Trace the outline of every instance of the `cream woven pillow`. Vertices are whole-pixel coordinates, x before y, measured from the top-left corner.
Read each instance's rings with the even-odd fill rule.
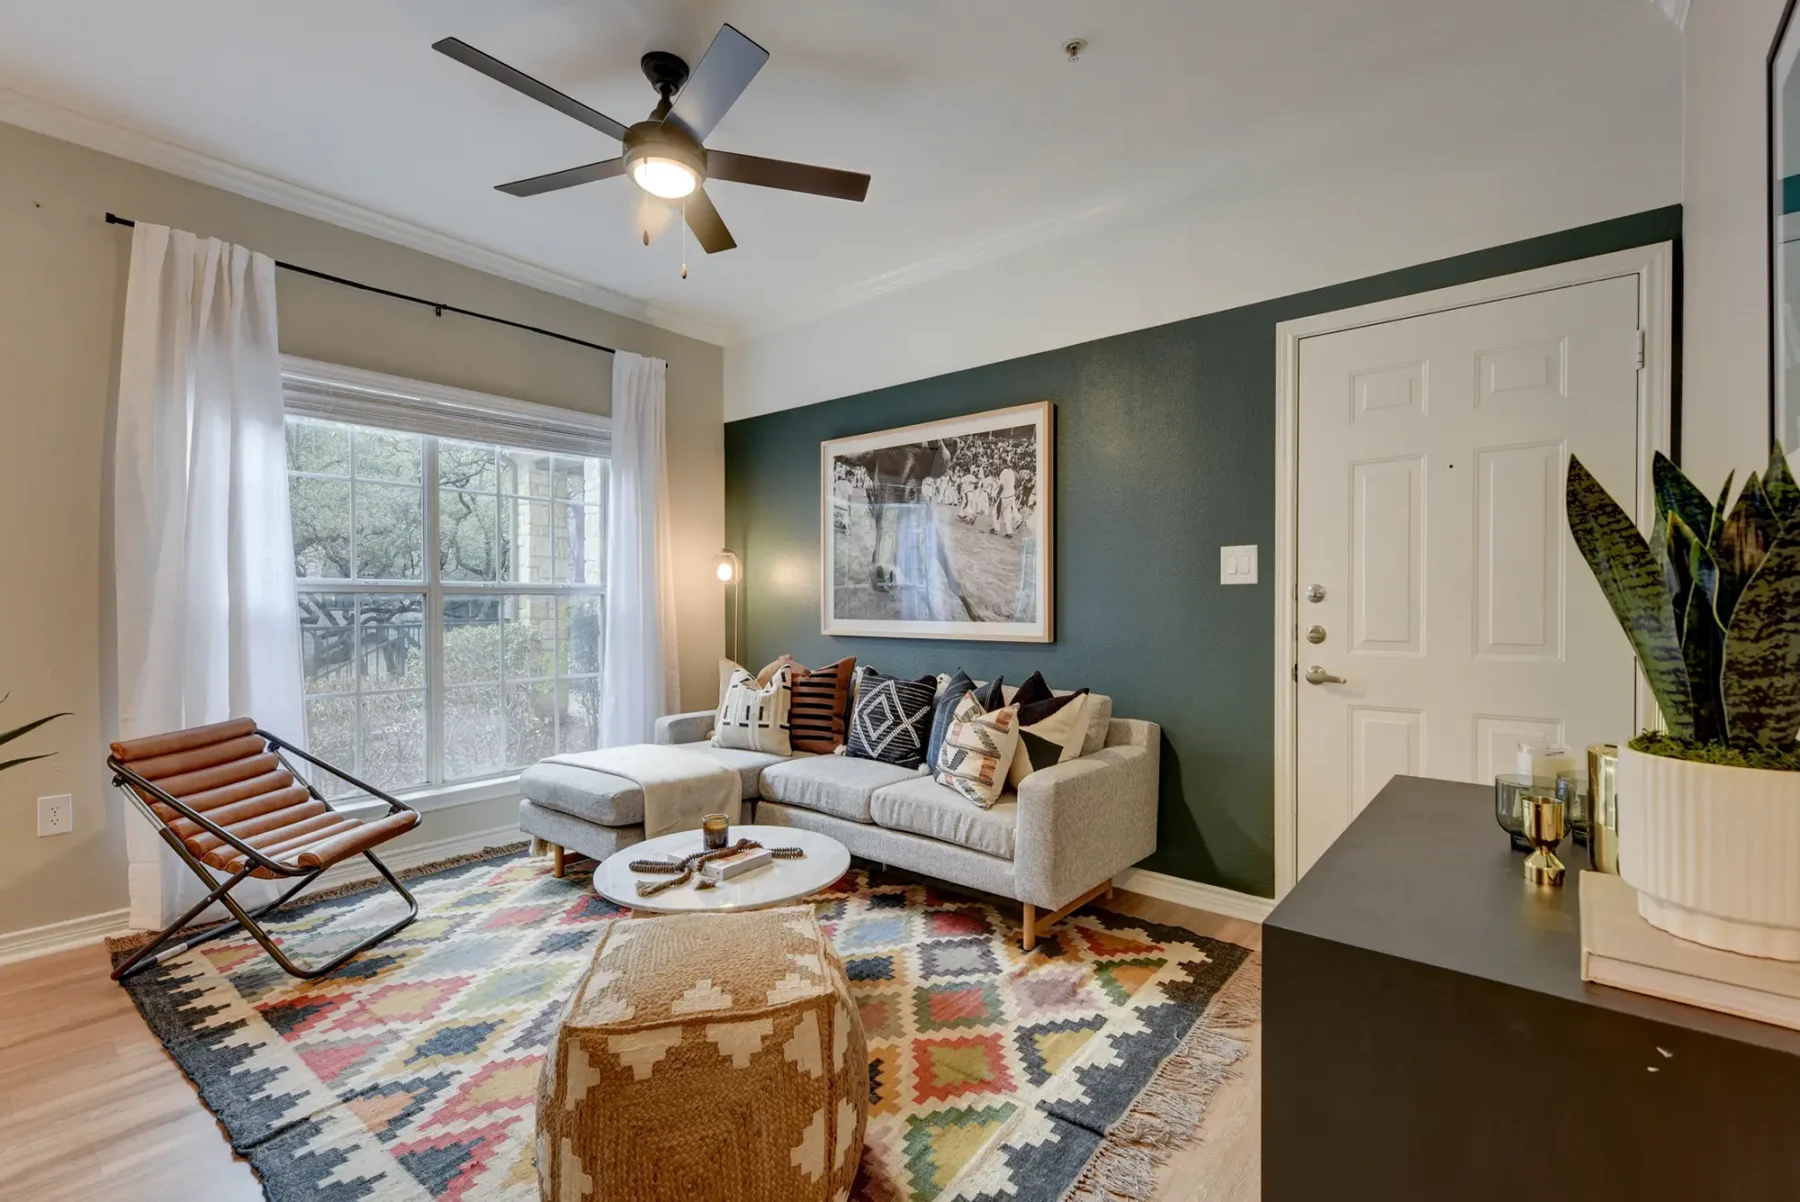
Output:
[[[1006,787],[1008,773],[1018,748],[1017,705],[1011,705],[987,712],[971,689],[957,707],[936,764],[936,779],[984,809],[992,808]]]
[[[746,670],[738,667],[729,680],[717,714],[713,743],[716,747],[763,752],[786,757],[792,754],[790,735],[790,714],[792,694],[790,670],[785,665],[774,673],[766,685],[762,685]]]

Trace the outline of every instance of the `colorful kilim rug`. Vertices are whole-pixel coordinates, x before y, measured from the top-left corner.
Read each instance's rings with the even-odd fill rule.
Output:
[[[1248,950],[1179,929],[1091,910],[1063,923],[1030,954],[1018,950],[1016,923],[1005,910],[909,878],[854,870],[814,902],[858,993],[869,1050],[870,1113],[858,1202],[1056,1202],[1060,1199],[1149,1197],[1158,1150],[1190,1135],[1210,1094],[1244,1050],[1225,1030],[1254,1019],[1256,981]],[[145,1018],[192,1080],[274,1201],[515,1202],[536,1198],[534,1107],[540,1064],[566,997],[616,908],[596,896],[585,873],[554,879],[545,863],[513,853],[450,868],[409,881],[422,910],[415,924],[322,981],[290,979],[246,936],[222,938],[136,976],[127,985]],[[384,889],[317,902],[271,926],[287,947],[316,960],[390,921],[400,901]]]

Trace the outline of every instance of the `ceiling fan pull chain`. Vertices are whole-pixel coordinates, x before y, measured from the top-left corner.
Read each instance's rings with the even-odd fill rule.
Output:
[[[688,276],[686,257],[687,209],[688,200],[684,197],[681,202],[681,214],[680,218],[681,232],[681,260],[680,277],[685,280]]]

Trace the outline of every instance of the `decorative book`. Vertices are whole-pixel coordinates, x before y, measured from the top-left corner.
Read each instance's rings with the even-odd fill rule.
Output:
[[[700,872],[702,876],[715,881],[724,881],[774,862],[774,855],[768,848],[757,847],[740,850],[731,855],[708,861],[701,865]]]
[[[1583,980],[1780,1026],[1800,1031],[1800,963],[1771,960],[1723,951],[1683,940],[1651,926],[1638,912],[1637,891],[1618,876],[1584,870],[1579,881]]]

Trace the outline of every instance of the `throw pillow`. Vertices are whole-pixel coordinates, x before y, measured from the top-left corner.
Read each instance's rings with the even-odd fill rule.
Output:
[[[713,746],[762,752],[786,757],[792,754],[790,738],[790,713],[792,697],[792,672],[783,665],[766,685],[759,684],[756,678],[742,668],[736,670],[729,681],[717,714]]]
[[[1003,680],[997,678],[985,686],[978,686],[961,668],[952,676],[939,678],[941,683],[934,706],[934,713],[928,742],[926,762],[934,771],[938,766],[938,760],[946,735],[965,694],[973,689],[984,711],[1000,708],[1002,704]]]
[[[887,677],[865,666],[857,670],[858,687],[848,734],[847,755],[915,768],[924,766],[936,687],[933,676],[913,681]]]
[[[719,662],[719,697],[723,699],[733,674],[740,670],[749,671],[734,661],[722,658]],[[789,656],[783,655],[774,662],[766,666],[759,672],[753,674],[759,686],[768,685],[776,670],[782,666],[793,662]]]
[[[938,763],[936,779],[983,809],[992,808],[1008,784],[1008,770],[1018,750],[1018,705],[1010,705],[988,711],[973,690],[966,690],[947,733]]]
[[[845,742],[848,701],[856,657],[847,657],[832,665],[810,671],[796,664],[789,665],[794,674],[790,715],[790,740],[795,753],[831,754]]]
[[[1031,774],[1079,756],[1088,730],[1087,688],[1060,695],[1055,695],[1039,673],[1033,673],[1011,699],[1019,709],[1018,746],[1008,774],[1009,782],[1016,787]]]

